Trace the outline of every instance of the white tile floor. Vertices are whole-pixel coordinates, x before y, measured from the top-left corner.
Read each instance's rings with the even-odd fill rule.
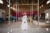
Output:
[[[23,29],[25,30],[21,29],[22,22],[21,24],[21,22],[18,22],[14,23],[6,24],[2,25],[2,28],[0,25],[0,33],[50,33],[50,28],[40,28],[40,27],[33,24],[27,23],[29,24],[25,24],[28,26],[24,26],[29,29]],[[22,26],[22,28],[23,28],[23,27]]]

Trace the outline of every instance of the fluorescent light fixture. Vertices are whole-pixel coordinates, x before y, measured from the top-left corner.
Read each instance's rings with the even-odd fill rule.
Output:
[[[10,7],[10,5],[6,5],[9,7]]]
[[[47,3],[48,5],[50,2],[50,0],[48,0]]]
[[[4,1],[0,0],[0,3],[3,4],[3,2]]]

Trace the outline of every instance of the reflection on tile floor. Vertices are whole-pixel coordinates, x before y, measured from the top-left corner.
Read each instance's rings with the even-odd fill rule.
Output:
[[[33,24],[28,23],[28,24],[27,28],[29,29],[23,29],[25,30],[21,29],[21,27],[22,23],[20,22],[14,22],[16,23],[4,24],[0,25],[0,33],[50,33],[50,28],[40,28],[40,27]]]

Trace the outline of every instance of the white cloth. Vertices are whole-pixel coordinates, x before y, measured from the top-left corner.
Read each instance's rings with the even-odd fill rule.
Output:
[[[24,15],[22,18],[22,23],[26,22],[27,24],[27,15]]]
[[[24,29],[28,29],[27,17],[27,15],[24,15],[22,18],[22,23],[21,27],[24,31]]]
[[[27,31],[28,27],[28,23],[24,22],[26,23],[22,23],[21,27],[24,31],[26,29]]]

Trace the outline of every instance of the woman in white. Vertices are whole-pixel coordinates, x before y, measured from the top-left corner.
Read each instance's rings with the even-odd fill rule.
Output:
[[[27,16],[25,12],[22,18],[22,23],[27,23]]]
[[[28,29],[27,17],[26,13],[24,13],[22,19],[22,23],[21,27],[23,30]]]

